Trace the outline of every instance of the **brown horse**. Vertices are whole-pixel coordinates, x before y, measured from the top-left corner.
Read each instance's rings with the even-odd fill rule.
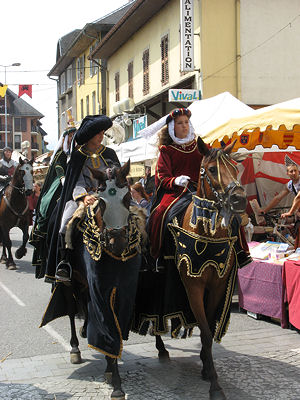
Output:
[[[13,270],[17,268],[12,256],[11,249],[12,244],[9,235],[11,228],[18,227],[22,230],[23,236],[22,245],[16,251],[15,255],[17,259],[21,258],[27,253],[26,246],[28,240],[29,214],[27,195],[30,194],[33,188],[33,159],[29,160],[31,161],[19,159],[19,164],[16,168],[11,181],[4,191],[4,195],[1,199],[0,206],[0,227],[2,236],[3,248],[1,263],[5,263],[7,268]]]
[[[223,149],[209,149],[199,137],[198,142],[198,149],[203,156],[198,183],[197,192],[185,213],[182,224],[169,224],[169,228],[174,236],[176,247],[176,264],[187,293],[190,305],[201,332],[202,347],[200,357],[203,363],[202,377],[210,381],[210,399],[226,399],[225,395],[219,384],[212,356],[212,342],[214,338],[218,343],[226,331],[229,321],[230,308],[237,270],[237,249],[236,245],[239,241],[241,219],[237,216],[244,213],[246,208],[246,197],[243,189],[237,180],[237,168],[229,155],[235,143],[229,145]]]

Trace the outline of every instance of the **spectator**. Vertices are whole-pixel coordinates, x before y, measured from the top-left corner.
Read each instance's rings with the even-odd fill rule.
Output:
[[[138,181],[142,184],[143,188],[144,186],[145,191],[151,198],[155,190],[155,175],[151,176],[151,168],[150,166],[146,166],[145,169],[145,176]]]
[[[149,215],[150,210],[150,206],[149,197],[146,192],[143,186],[140,182],[138,182],[131,186],[131,193],[132,197],[137,204],[141,207],[146,209],[147,211],[147,215]]]

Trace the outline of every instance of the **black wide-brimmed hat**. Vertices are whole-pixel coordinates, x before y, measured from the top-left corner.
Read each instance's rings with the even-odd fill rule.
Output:
[[[112,125],[112,120],[105,115],[91,115],[85,117],[82,122],[75,135],[75,139],[78,145],[82,145],[86,143],[97,134],[101,131],[109,129]]]

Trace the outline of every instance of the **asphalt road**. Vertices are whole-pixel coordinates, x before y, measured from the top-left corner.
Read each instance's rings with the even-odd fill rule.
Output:
[[[67,317],[57,319],[43,328],[38,328],[51,295],[51,286],[42,280],[35,279],[34,272],[31,262],[33,248],[28,244],[27,249],[27,255],[20,260],[16,260],[17,270],[12,271],[6,269],[5,265],[0,264],[0,315],[1,319],[0,330],[0,341],[1,345],[0,360],[9,354],[9,358],[16,358],[31,357],[37,355],[56,354],[70,349],[69,343],[70,335],[69,321]],[[263,329],[272,322],[257,321],[249,317],[244,313],[239,312],[236,302],[231,317],[231,322],[229,330],[235,333],[247,329]],[[155,345],[154,338],[148,335],[144,337],[131,333],[128,343],[133,344],[145,342],[153,342],[153,348]],[[21,242],[21,231],[14,227],[11,231],[11,239],[13,243],[13,254]],[[87,350],[87,342],[78,335],[80,342],[80,350]],[[82,325],[80,320],[76,322],[78,328]],[[164,340],[172,340],[167,335]]]

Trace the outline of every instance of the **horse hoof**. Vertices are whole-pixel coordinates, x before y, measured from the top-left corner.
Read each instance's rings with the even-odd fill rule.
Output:
[[[159,361],[163,363],[165,362],[169,362],[170,361],[169,352],[167,351],[162,351],[158,353]]]
[[[222,389],[219,390],[210,392],[210,400],[226,400],[226,397]]]
[[[87,338],[87,334],[86,330],[84,326],[83,326],[79,329],[79,333],[82,338]]]
[[[12,263],[11,263],[7,265],[7,269],[10,270],[16,270],[17,269],[16,264]]]
[[[15,253],[15,257],[18,259],[20,259],[24,256],[26,255],[27,251],[26,247],[25,249],[20,248],[18,249],[17,249]]]
[[[70,362],[73,364],[78,364],[82,363],[81,353],[79,352],[75,353],[70,353]]]
[[[1,265],[2,264],[6,264],[7,262],[7,258],[3,256],[2,256],[0,260]]]
[[[121,390],[117,389],[119,390],[114,390],[111,395],[111,400],[125,400],[125,393]]]
[[[107,384],[112,384],[112,372],[105,372],[104,377]]]

